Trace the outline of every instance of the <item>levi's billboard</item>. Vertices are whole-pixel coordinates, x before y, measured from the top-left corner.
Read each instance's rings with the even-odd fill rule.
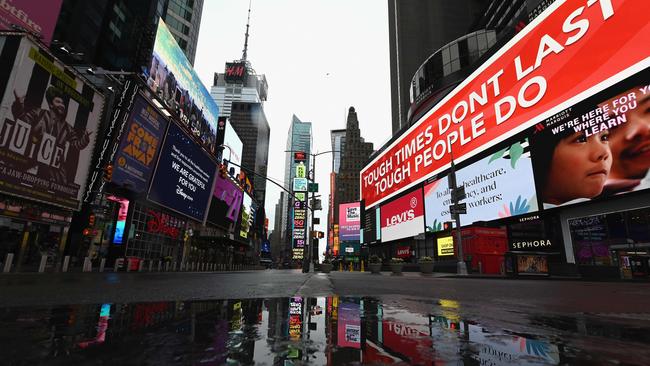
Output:
[[[422,189],[420,188],[401,197],[381,207],[380,213],[381,217],[381,237],[383,242],[409,237],[416,236],[424,231],[424,206]]]
[[[647,67],[650,63],[650,50],[647,46],[650,30],[647,15],[650,10],[650,2],[643,0],[567,0],[554,3],[496,53],[362,170],[360,176],[361,198],[369,208],[448,168],[451,154],[458,163],[526,129],[564,109]]]

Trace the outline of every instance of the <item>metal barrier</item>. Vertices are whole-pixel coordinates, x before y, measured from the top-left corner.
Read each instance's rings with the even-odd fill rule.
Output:
[[[120,268],[121,267],[122,267],[124,260],[124,258],[118,258],[115,260],[114,267],[114,272],[118,272]]]
[[[82,272],[92,272],[92,263],[90,258],[89,257],[85,257],[84,260]]]

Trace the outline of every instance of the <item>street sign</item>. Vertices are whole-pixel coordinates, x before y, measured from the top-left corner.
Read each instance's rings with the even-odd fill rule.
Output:
[[[452,189],[456,188],[456,181],[455,172],[451,172],[453,173],[448,174],[447,179],[448,177],[448,185],[450,189]]]
[[[299,201],[306,201],[306,194],[303,192],[295,192],[294,194],[295,198]]]
[[[308,192],[318,192],[318,187],[319,189],[318,183],[309,183],[308,186]]]
[[[452,215],[455,214],[466,214],[467,209],[466,207],[466,203],[457,203],[459,204],[451,205],[449,206],[450,212]]]
[[[316,225],[320,224],[320,218],[313,218],[313,222],[315,226]]]
[[[466,198],[465,186],[462,186],[452,190],[451,194],[452,198],[452,201],[458,202]]]

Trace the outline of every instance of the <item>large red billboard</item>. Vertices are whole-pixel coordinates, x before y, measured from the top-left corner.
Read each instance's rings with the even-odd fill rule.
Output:
[[[35,1],[31,0],[2,0],[0,3],[0,29],[5,30],[13,30],[15,25],[40,37],[45,44],[49,45],[51,41],[61,7],[62,0]]]
[[[650,63],[650,49],[646,46],[650,35],[650,24],[646,16],[650,10],[650,2],[643,0],[569,0],[555,2],[447,96],[360,172],[361,198],[369,208],[448,168],[452,155],[458,163],[520,132],[572,105],[647,67]]]
[[[417,189],[381,207],[380,213],[381,219],[381,238],[383,242],[414,236],[424,232],[424,202],[422,189]]]

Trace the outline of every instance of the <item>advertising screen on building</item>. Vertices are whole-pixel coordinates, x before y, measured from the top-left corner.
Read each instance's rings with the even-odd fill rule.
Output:
[[[452,256],[455,254],[454,251],[454,242],[453,237],[450,236],[446,237],[436,238],[437,248],[437,252],[438,256]]]
[[[339,204],[339,234],[340,242],[354,241],[357,242],[360,240],[361,217],[360,219],[360,202],[354,202],[350,203]]]
[[[166,138],[160,154],[160,158],[154,175],[148,197],[152,201],[200,222],[204,221],[205,216],[212,189],[216,169],[216,165],[189,136],[184,133],[175,123],[170,123]]]
[[[239,236],[242,238],[247,239],[249,235],[248,235],[252,222],[252,208],[253,210],[252,199],[248,193],[244,192],[243,195],[243,201],[241,211],[241,218]]]
[[[0,30],[4,30],[23,29],[40,36],[43,43],[49,46],[59,14],[63,0],[34,1],[32,0],[2,0],[0,7]]]
[[[102,113],[104,97],[76,73],[53,57],[50,53],[26,37],[0,36],[0,63],[7,65],[3,72],[7,76],[0,78],[5,84],[0,86],[4,92],[0,107],[0,191],[10,195],[15,195],[75,210],[78,209],[87,177],[91,158],[98,132],[98,126]]]
[[[383,242],[409,237],[412,237],[424,232],[424,202],[421,189],[417,189],[393,201],[381,206],[381,238]]]
[[[631,1],[606,1],[569,0],[557,1],[552,4],[420,119],[372,160],[360,173],[361,198],[368,209],[449,168],[452,151],[456,162],[460,163],[478,153],[504,141],[569,107],[644,69],[650,65],[650,48],[644,46],[650,37],[645,2]],[[624,43],[613,39],[625,39]]]
[[[159,20],[152,59],[147,78],[148,84],[172,111],[176,113],[181,121],[213,156],[217,155],[216,143],[219,109],[183,52],[162,19]]]
[[[221,176],[217,175],[215,183],[215,187],[207,220],[214,224],[224,227],[227,227],[238,220],[243,199],[243,193],[242,189],[227,178],[222,178]]]
[[[161,114],[142,97],[138,95],[134,101],[127,125],[115,157],[114,168],[111,181],[116,184],[125,187],[134,192],[141,193],[147,190],[150,177],[157,161],[160,148],[168,122]]]
[[[536,125],[531,139],[534,167],[540,200],[544,208],[548,208],[650,188],[650,69],[645,69],[598,94],[566,109]]]
[[[364,223],[362,231],[362,242],[368,244],[377,242],[380,238],[379,239],[380,231],[380,224],[379,207],[377,206],[376,208],[372,208],[368,210],[363,210],[363,221]]]
[[[238,176],[240,171],[241,161],[243,150],[243,144],[237,133],[232,126],[229,119],[225,117],[219,117],[219,122],[220,126],[219,131],[219,135],[217,138],[217,142],[219,145],[223,145],[223,153],[217,158],[226,159],[233,164],[228,165],[228,171],[233,170],[234,172],[233,176]],[[224,127],[220,127],[222,123]]]
[[[537,211],[538,207],[530,153],[524,151],[529,147],[528,139],[516,142],[456,172],[457,186],[464,185],[467,198],[463,200],[467,207],[467,213],[460,216],[462,226],[478,221],[483,221],[519,215]],[[426,232],[433,232],[442,230],[443,222],[453,219],[448,208],[452,204],[447,175],[429,184],[424,186],[426,219]]]
[[[308,187],[308,182],[307,178],[294,178],[293,181],[293,191],[296,192],[306,192]]]

